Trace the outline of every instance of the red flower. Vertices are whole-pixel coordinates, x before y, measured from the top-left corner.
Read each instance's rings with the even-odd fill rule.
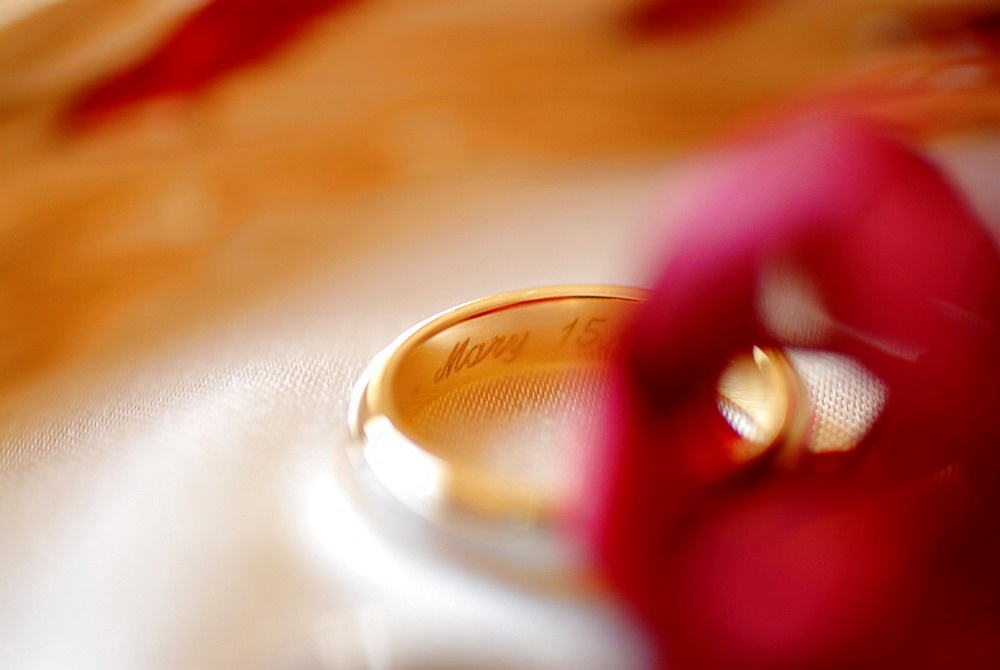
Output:
[[[598,500],[588,528],[592,546],[609,583],[654,636],[669,667],[986,667],[1000,662],[1000,265],[995,243],[937,170],[905,146],[851,121],[810,120],[690,168],[693,203],[682,216],[651,298],[624,338],[624,354],[615,375],[612,426],[596,482]],[[811,436],[748,458],[738,435],[719,411],[718,380],[732,360],[756,347],[782,350],[795,345],[800,355],[861,371],[854,381],[878,390],[876,411],[852,440],[824,448],[814,412]],[[863,414],[848,396],[848,413]]]
[[[732,20],[764,4],[761,0],[644,0],[630,7],[626,15],[626,25],[634,34],[641,35],[674,37],[695,34]]]
[[[70,125],[99,120],[109,114],[134,104],[158,97],[190,95],[203,89],[230,72],[270,56],[303,31],[324,14],[349,5],[351,0],[210,0],[186,19],[145,59],[94,85],[80,95],[67,110],[66,117]]]

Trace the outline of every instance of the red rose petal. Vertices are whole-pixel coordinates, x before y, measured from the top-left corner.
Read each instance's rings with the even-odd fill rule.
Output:
[[[1000,257],[985,229],[935,168],[904,146],[854,122],[810,119],[716,157],[708,168],[692,166],[699,201],[685,213],[650,301],[625,337],[612,411],[613,429],[595,485],[601,494],[589,528],[592,545],[609,582],[655,636],[665,657],[681,667],[834,667],[905,659],[921,668],[930,659],[978,659],[1000,651],[1000,576],[996,518],[1000,512],[1000,447],[994,419],[1000,403]],[[727,361],[755,346],[788,346],[761,319],[761,288],[775,267],[794,267],[806,274],[827,325],[816,349],[852,358],[887,385],[886,407],[869,433],[848,453],[809,453],[791,468],[766,460],[746,464],[727,459],[732,434],[714,404],[715,383]]]
[[[353,0],[214,0],[195,12],[176,28],[154,52],[138,63],[97,83],[81,94],[70,106],[66,114],[67,124],[74,126],[105,117],[110,113],[151,98],[170,95],[190,95],[204,88],[226,74],[270,55],[299,34],[322,14],[350,5]]]
[[[630,9],[626,17],[626,25],[633,34],[648,36],[667,36],[674,37],[699,33],[736,18],[746,12],[762,4],[764,0],[645,0]]]

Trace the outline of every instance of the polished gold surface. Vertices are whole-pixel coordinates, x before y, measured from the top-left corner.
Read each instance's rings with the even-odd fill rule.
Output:
[[[475,535],[494,522],[507,528],[544,529],[561,514],[572,497],[593,438],[601,433],[608,363],[617,351],[619,330],[648,294],[638,289],[597,285],[572,285],[517,291],[466,303],[414,326],[378,355],[359,381],[351,402],[351,430],[359,447],[357,460],[381,490],[424,517],[446,525],[457,522]],[[874,423],[885,400],[877,379],[844,357],[810,350],[755,347],[733,358],[717,382],[717,407],[735,435],[727,446],[734,464],[747,464],[767,455],[777,467],[792,467],[805,452],[844,451],[854,447]]]
[[[747,462],[783,445],[791,447],[800,442],[807,426],[808,398],[803,392],[796,373],[783,353],[775,349],[754,347],[752,352],[736,357],[722,373],[717,386],[719,412],[740,438],[731,445],[731,455],[736,462]]]
[[[638,289],[592,285],[574,285],[511,292],[465,304],[434,317],[408,331],[378,357],[359,383],[352,406],[352,430],[359,440],[364,463],[380,483],[402,502],[424,515],[438,519],[458,512],[523,526],[544,525],[559,513],[581,454],[596,427],[607,361],[615,354],[618,330],[646,295]]]
[[[853,358],[825,351],[800,348],[779,349],[754,347],[751,353],[735,357],[720,376],[717,386],[717,403],[720,413],[739,438],[730,445],[730,454],[735,463],[746,463],[768,454],[775,454],[775,464],[781,467],[793,466],[807,452],[816,454],[851,451],[865,437],[883,411],[888,391],[879,378]]]

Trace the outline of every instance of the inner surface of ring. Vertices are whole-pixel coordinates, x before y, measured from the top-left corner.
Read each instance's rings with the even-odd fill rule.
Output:
[[[522,302],[478,314],[413,339],[403,347],[387,370],[390,401],[386,410],[395,425],[417,445],[453,465],[476,469],[523,491],[536,491],[540,497],[557,500],[577,477],[603,412],[607,364],[616,351],[619,330],[639,302],[617,297],[569,296]]]

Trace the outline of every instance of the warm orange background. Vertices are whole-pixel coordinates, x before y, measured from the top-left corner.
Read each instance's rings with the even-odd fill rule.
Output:
[[[193,99],[147,102],[91,130],[67,135],[58,123],[69,99],[87,85],[144,55],[191,9],[185,2],[74,0],[61,3],[12,3],[0,14],[0,402],[65,363],[136,344],[210,313],[215,315],[318,266],[380,243],[365,232],[387,194],[403,192],[461,199],[463,179],[531,168],[664,161],[748,120],[816,104],[841,105],[897,120],[931,134],[991,128],[1000,116],[1000,89],[995,59],[964,38],[930,41],[923,34],[928,24],[949,29],[949,16],[994,5],[980,0],[842,0],[818,2],[767,1],[690,34],[635,36],[624,21],[635,3],[608,0],[359,2],[324,18],[292,45],[267,61],[238,72]]]

